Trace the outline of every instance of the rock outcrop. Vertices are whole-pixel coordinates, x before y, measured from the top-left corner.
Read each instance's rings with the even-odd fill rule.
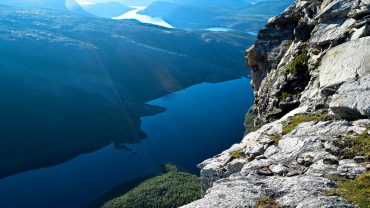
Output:
[[[270,198],[283,207],[354,207],[353,203],[340,196],[327,194],[336,184],[331,178],[338,175],[351,180],[369,171],[370,165],[370,41],[369,33],[370,15],[370,0],[298,0],[286,9],[284,13],[269,20],[265,28],[260,31],[256,42],[247,52],[247,63],[252,71],[252,87],[255,93],[254,123],[259,129],[246,135],[240,143],[214,157],[200,164],[204,198],[185,206],[187,208],[224,207],[255,207],[260,198]]]

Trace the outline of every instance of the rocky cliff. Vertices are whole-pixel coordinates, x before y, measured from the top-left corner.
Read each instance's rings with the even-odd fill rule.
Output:
[[[240,143],[199,165],[201,170],[203,198],[184,207],[200,207],[305,207],[369,207],[370,179],[370,58],[370,0],[298,0],[281,14],[269,20],[268,24],[260,31],[256,42],[247,52],[247,64],[252,70],[252,87],[255,93],[254,119],[255,131],[246,135]],[[355,184],[349,191],[340,187],[344,183]],[[356,184],[359,177],[365,184]],[[363,191],[357,196],[359,190]]]

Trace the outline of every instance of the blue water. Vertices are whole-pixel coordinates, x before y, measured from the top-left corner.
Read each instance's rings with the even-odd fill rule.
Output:
[[[253,104],[253,94],[249,86],[249,80],[244,78],[237,80],[214,84],[200,84],[153,101],[149,103],[162,106],[167,109],[164,113],[142,118],[142,129],[149,135],[141,144],[127,146],[133,151],[118,150],[111,146],[106,147],[98,151],[80,156],[65,163],[52,167],[22,173],[0,180],[0,208],[6,208],[74,208],[83,207],[105,192],[126,181],[152,173],[160,172],[158,165],[165,162],[172,162],[180,167],[195,173],[200,172],[196,168],[196,164],[220,152],[234,143],[240,141],[243,133],[243,123],[245,111]]]
[[[256,36],[259,34],[255,32],[246,32],[251,35]]]
[[[214,32],[226,32],[231,30],[231,29],[223,27],[214,27],[210,28],[206,29],[206,30]]]

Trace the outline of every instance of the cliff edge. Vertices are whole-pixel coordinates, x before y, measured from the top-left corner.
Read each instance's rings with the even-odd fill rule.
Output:
[[[246,135],[240,143],[199,165],[201,170],[203,198],[183,207],[190,208],[197,207],[201,208],[212,207],[299,207],[303,208],[332,207],[368,207],[370,188],[370,53],[370,0],[312,0],[306,1],[298,0],[281,14],[269,20],[268,24],[260,31],[256,42],[247,52],[247,64],[252,70],[252,86],[255,95],[254,116],[255,131]],[[359,177],[363,183],[353,187],[346,192],[344,184],[356,184]],[[363,190],[358,198],[356,191]]]

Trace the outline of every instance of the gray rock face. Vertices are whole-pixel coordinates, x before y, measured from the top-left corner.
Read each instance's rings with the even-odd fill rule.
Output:
[[[362,76],[368,73],[369,47],[368,31],[370,20],[365,14],[370,14],[370,7],[367,1],[353,0],[337,0],[333,1],[298,1],[292,5],[282,14],[271,19],[261,32],[254,46],[247,50],[247,64],[252,70],[252,84],[255,94],[254,112],[256,116],[255,125],[261,125],[279,119],[287,113],[300,105],[309,105],[313,109],[317,108],[328,107],[331,97],[343,82],[360,74]],[[308,62],[297,63],[297,57],[303,54],[308,58]],[[294,72],[287,73],[287,66]],[[354,41],[346,42],[352,39]]]
[[[370,72],[369,74],[357,80],[348,81],[341,85],[337,92],[333,97],[330,106],[331,111],[335,114],[336,117],[341,118],[352,119],[362,117],[370,117]],[[370,70],[370,65],[368,69]],[[370,55],[368,58],[370,59]]]
[[[255,96],[254,112],[255,116],[255,124],[261,124],[261,128],[246,135],[240,143],[200,164],[204,198],[185,206],[186,208],[229,207],[254,207],[260,198],[271,198],[284,207],[314,208],[319,207],[355,207],[340,196],[326,196],[326,191],[334,187],[335,183],[327,178],[337,175],[353,178],[370,170],[370,163],[361,155],[353,158],[343,157],[343,150],[350,148],[338,145],[338,139],[346,137],[355,138],[359,135],[369,133],[370,121],[370,38],[368,33],[370,8],[370,0],[316,0],[308,1],[298,0],[282,14],[272,18],[260,33],[254,46],[247,50],[247,63],[252,70],[252,85]],[[331,116],[330,120],[301,121],[287,132],[286,126],[297,113],[303,118],[309,114]],[[231,157],[235,151],[241,152],[240,158]]]
[[[369,36],[370,34],[370,28],[369,24],[367,24],[362,27],[358,29],[352,34],[351,39],[351,40],[355,40],[362,37]]]
[[[319,75],[320,87],[323,88],[329,87],[341,84],[345,81],[350,79],[354,79],[357,77],[361,77],[370,74],[370,37],[366,37],[355,40],[347,42],[329,50],[323,58],[319,67],[318,66]]]
[[[317,46],[321,46],[327,44],[335,44],[343,38],[351,27],[355,24],[356,20],[351,18],[349,19],[336,19],[332,21],[327,23],[323,23],[316,25],[313,31],[312,30],[313,35],[311,40],[310,43],[315,45]]]
[[[259,143],[260,144],[257,144],[251,147],[247,148],[244,152],[245,155],[249,158],[255,158],[260,155],[264,153],[268,146],[267,144],[263,144]]]
[[[305,111],[307,109],[301,108],[277,121],[267,124],[260,129],[245,136],[241,143],[235,145],[221,154],[202,163],[202,169],[201,173],[203,184],[208,184],[204,187],[205,197],[184,207],[254,207],[258,199],[265,197],[272,198],[282,206],[293,207],[355,207],[342,198],[325,195],[325,191],[334,187],[334,183],[327,178],[332,175],[341,175],[352,178],[367,171],[365,167],[351,159],[340,159],[332,154],[328,142],[345,135],[362,134],[370,123],[369,119],[360,120],[355,122],[344,121],[304,122],[300,124],[292,131],[282,137],[277,146],[268,142],[270,137],[281,131],[282,124],[288,120],[291,115]],[[251,161],[243,157],[230,161],[230,153],[238,149],[248,149],[255,146],[260,147],[268,144],[263,158],[257,158]],[[237,163],[237,171],[234,170]]]
[[[326,21],[330,19],[337,18],[345,17],[350,11],[354,2],[353,0],[334,0],[323,9],[316,17],[316,19],[320,19],[322,21]]]
[[[285,207],[315,208],[320,207],[355,207],[341,198],[336,196],[325,196],[325,191],[334,186],[330,180],[320,177],[305,175],[302,176],[286,177],[271,176],[271,177],[256,176],[242,177],[239,176],[220,180],[209,190],[204,198],[182,207],[187,208],[239,208],[243,207],[250,208],[254,208],[258,200],[258,199],[267,197],[269,198],[273,198],[280,204]]]

